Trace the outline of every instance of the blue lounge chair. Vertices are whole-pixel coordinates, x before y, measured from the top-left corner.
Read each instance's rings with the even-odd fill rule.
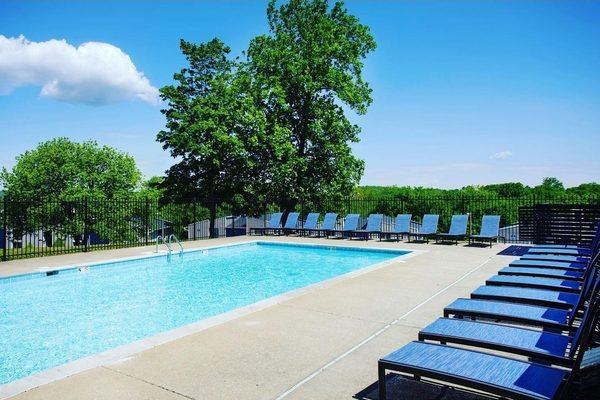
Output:
[[[491,320],[506,323],[516,323],[522,325],[553,329],[566,332],[573,331],[572,324],[575,319],[576,312],[561,309],[538,306],[498,301],[459,298],[444,308],[444,317],[470,318],[474,320]]]
[[[575,304],[569,310],[565,307],[559,308],[505,301],[472,298],[468,299],[459,298],[444,308],[444,317],[452,316],[461,318],[468,317],[472,319],[483,319],[534,326],[545,328],[551,328],[563,331],[574,331],[572,325],[580,311],[585,310],[586,301],[594,302],[597,297],[600,286],[600,278],[594,277],[587,280],[584,287]],[[571,302],[566,296],[562,296],[564,301]],[[551,291],[544,291],[550,293]]]
[[[317,229],[320,215],[320,213],[309,213],[306,218],[301,228],[296,229],[296,232],[301,235],[303,235],[308,231],[312,230]]]
[[[451,343],[482,348],[525,356],[544,362],[571,367],[580,344],[584,330],[589,328],[589,324],[594,324],[598,313],[598,299],[586,309],[580,324],[574,332],[566,335],[557,333],[514,326],[510,326],[493,323],[450,318],[440,318],[419,332],[419,341],[433,341],[445,344]]]
[[[537,248],[533,247],[528,250],[527,254],[532,254],[555,255],[561,255],[572,256],[589,257],[593,251],[590,249],[581,249],[547,248]]]
[[[582,287],[582,282],[578,280],[568,279],[563,279],[555,277],[523,276],[515,275],[498,274],[486,280],[486,286],[505,286],[529,288],[549,290],[563,291],[577,293],[581,291]]]
[[[482,352],[437,344],[414,341],[394,352],[380,359],[378,364],[379,400],[387,400],[385,380],[386,371],[392,371],[398,374],[412,376],[419,381],[423,378],[443,382],[449,385],[456,385],[478,391],[483,391],[498,396],[514,399],[554,400],[559,399],[571,384],[571,376],[576,374],[581,364],[582,355],[578,355],[572,373],[567,370]]]
[[[321,235],[326,236],[330,231],[334,230],[337,222],[338,214],[336,213],[327,213],[324,217],[321,227],[317,228],[305,227],[301,230],[304,235],[312,236],[313,235],[320,237]]]
[[[436,243],[440,241],[445,242],[453,242],[457,245],[459,240],[464,239],[466,235],[469,215],[453,215],[451,221],[450,227],[448,233],[437,233],[435,236]]]
[[[511,287],[489,286],[482,285],[471,293],[471,299],[478,299],[510,302],[544,306],[555,308],[562,308],[570,310],[574,309],[579,302],[580,294],[576,293],[517,287]]]
[[[498,241],[500,238],[499,233],[500,219],[501,217],[497,215],[483,215],[482,222],[479,235],[469,235],[468,238],[469,244],[476,242],[489,242],[489,246],[491,247],[494,240]],[[502,237],[505,244],[506,242],[506,238]]]
[[[344,238],[352,236],[352,232],[357,230],[360,216],[360,214],[348,214],[344,219],[343,225],[342,229],[335,229],[329,230],[324,234],[328,237],[339,237]]]
[[[522,303],[575,310],[581,307],[587,299],[592,299],[599,281],[594,272],[590,269],[583,281],[580,290],[572,290],[566,291],[537,289],[524,287],[490,286],[481,286],[471,293],[471,298],[476,299],[482,299]]]
[[[430,214],[426,214],[423,218],[422,224],[418,232],[408,234],[408,240],[410,243],[411,238],[418,239],[423,239],[427,242],[429,242],[429,239],[433,237],[437,234],[437,228],[439,220],[439,215]]]
[[[543,254],[529,253],[529,252],[520,257],[523,260],[528,260],[549,261],[566,262],[581,263],[586,264],[589,260],[590,257],[584,256],[563,255],[549,254]]]
[[[569,271],[538,268],[525,268],[525,270],[534,270],[523,273],[523,269],[507,267],[499,271],[499,274],[489,279],[486,284],[491,285],[539,288],[550,290],[564,290],[568,291],[583,287],[582,281],[589,279],[596,270],[594,266],[597,260],[597,258],[590,260],[590,266],[583,270],[569,272],[575,272],[568,275],[564,273]],[[514,270],[517,273],[510,273]]]
[[[374,235],[378,235],[381,233],[381,229],[383,217],[383,214],[372,214],[368,216],[366,228],[362,230],[355,230],[350,233],[351,237],[355,237],[362,238],[368,240]]]
[[[509,275],[513,271],[515,275],[521,275],[547,277],[562,277],[566,279],[582,279],[586,271],[592,268],[597,259],[600,255],[600,253],[596,253],[594,257],[589,259],[586,264],[580,263],[551,261],[533,260],[517,260],[510,263],[508,267],[501,270],[498,274]]]
[[[580,270],[548,268],[533,268],[512,266],[508,266],[498,271],[498,275],[514,275],[547,278],[556,278],[574,280],[582,280],[584,276],[584,271]]]
[[[596,244],[593,248],[587,249],[548,249],[530,248],[528,252],[521,257],[522,259],[527,260],[547,261],[549,260],[561,262],[577,262],[581,263],[597,256],[600,252],[600,247]]]
[[[296,212],[290,212],[287,217],[286,221],[283,227],[282,228],[274,229],[274,233],[287,235],[296,230],[297,228],[300,213]]]
[[[390,240],[395,237],[397,242],[402,239],[410,233],[410,229],[412,214],[397,214],[394,225],[392,231],[386,232],[381,232],[379,235],[379,240],[386,239]]]
[[[427,378],[504,397],[517,399],[558,400],[568,393],[573,380],[580,370],[585,351],[589,348],[598,312],[598,300],[596,298],[585,313],[580,325],[572,335],[562,335],[550,332],[478,322],[443,318],[430,325],[419,333],[419,339],[436,341],[444,344],[433,344],[420,341],[411,343],[379,360],[378,367],[379,399],[386,400],[385,376],[387,369],[402,374],[412,375],[416,379]],[[473,350],[447,346],[445,343],[453,343],[521,355],[529,357],[531,361],[523,361]],[[547,364],[554,364],[566,367],[571,370],[552,367]],[[541,360],[540,364],[532,360]]]
[[[543,268],[546,269],[571,270],[577,271],[581,271],[586,269],[589,262],[589,259],[587,263],[572,262],[552,261],[536,260],[521,259],[513,261],[508,265],[511,267],[537,269]]]
[[[283,213],[278,212],[276,213],[272,213],[268,222],[267,223],[266,227],[250,228],[249,235],[256,234],[265,234],[268,232],[273,232],[279,229],[281,225],[281,220]]]

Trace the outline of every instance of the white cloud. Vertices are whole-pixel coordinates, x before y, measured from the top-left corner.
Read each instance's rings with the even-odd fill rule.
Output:
[[[492,154],[489,158],[493,160],[500,159],[505,159],[510,157],[513,155],[511,151],[503,151],[499,152]]]
[[[95,42],[88,42],[76,47],[63,40],[51,40],[43,42],[31,42],[21,35],[17,38],[10,38],[0,35],[0,95],[7,95],[17,88],[29,85],[41,86],[41,96],[67,102],[97,105],[136,99],[153,104],[158,104],[158,90],[150,84],[149,80],[135,66],[128,55],[119,48],[107,43]]]

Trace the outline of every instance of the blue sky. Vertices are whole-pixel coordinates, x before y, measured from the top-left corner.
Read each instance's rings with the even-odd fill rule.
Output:
[[[360,143],[354,146],[355,153],[367,162],[362,184],[411,185],[446,187],[514,181],[537,185],[544,176],[556,176],[569,186],[600,179],[600,2],[432,2],[346,1],[348,9],[370,27],[379,47],[366,60],[365,76],[373,88],[374,102],[366,116],[350,116],[363,130]],[[67,136],[75,140],[94,139],[133,154],[145,176],[159,175],[173,163],[154,138],[164,124],[159,105],[150,100],[153,90],[171,82],[172,74],[184,65],[178,47],[179,38],[200,42],[219,36],[238,55],[255,35],[266,32],[265,1],[142,2],[33,2],[1,1],[0,6],[0,33],[10,45],[26,46],[15,38],[22,35],[33,44],[61,38],[67,42],[30,58],[0,57],[0,166],[12,167],[16,155],[54,136]],[[79,61],[75,48],[87,42],[102,42],[111,47],[85,47],[119,61],[128,82],[115,81],[110,69]],[[86,81],[89,68],[100,77]],[[143,98],[130,98],[133,85]],[[146,82],[136,74],[143,71]]]

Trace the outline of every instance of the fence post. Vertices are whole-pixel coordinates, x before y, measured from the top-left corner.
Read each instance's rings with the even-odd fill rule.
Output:
[[[84,252],[88,252],[88,243],[89,239],[88,234],[89,236],[88,229],[88,199],[89,198],[85,197],[84,202],[84,230],[83,234],[84,246]]]
[[[146,247],[149,243],[148,237],[149,235],[149,200],[146,196],[145,200],[144,219],[144,238]]]
[[[7,220],[8,222],[7,215],[7,208],[8,200],[6,196],[4,196],[3,199],[3,239],[2,237],[3,243],[3,254],[2,258],[3,262],[8,260],[7,254],[8,238]]]

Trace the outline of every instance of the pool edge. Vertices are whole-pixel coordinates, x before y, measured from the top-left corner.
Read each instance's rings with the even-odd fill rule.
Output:
[[[186,250],[183,252],[192,252],[261,242],[295,246],[308,246],[387,251],[405,253],[393,258],[386,260],[290,291],[219,314],[123,345],[64,364],[0,385],[0,400],[7,399],[27,391],[97,367],[116,364],[139,353],[208,329],[270,307],[313,291],[319,289],[328,287],[338,282],[356,277],[377,270],[395,262],[404,263],[406,259],[428,252],[423,250],[414,250],[373,247],[355,247],[351,245],[302,243],[278,241],[274,242],[256,239],[237,243],[200,247]],[[83,263],[56,268],[50,270],[62,270],[75,269],[84,266],[111,264],[127,260],[153,258],[166,255],[154,253],[150,255],[129,257],[90,263]],[[39,275],[45,271],[38,271],[20,275]]]

